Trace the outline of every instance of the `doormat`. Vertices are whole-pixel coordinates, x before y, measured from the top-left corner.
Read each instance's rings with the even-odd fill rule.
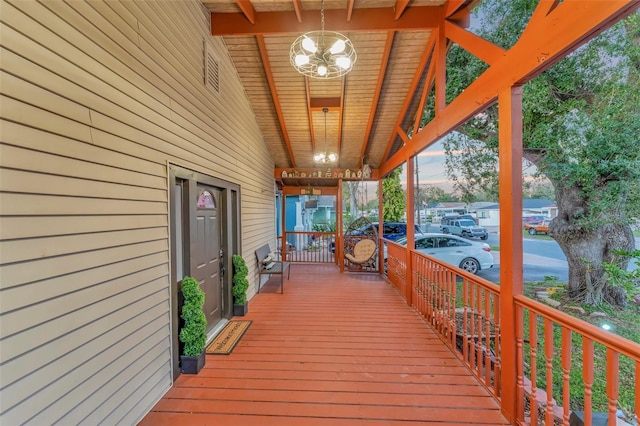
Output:
[[[252,320],[232,320],[224,328],[208,346],[206,350],[206,354],[230,354],[251,324]]]

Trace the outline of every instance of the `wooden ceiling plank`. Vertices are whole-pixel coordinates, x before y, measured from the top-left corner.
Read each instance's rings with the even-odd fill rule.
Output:
[[[325,10],[325,30],[348,32],[425,30],[435,28],[440,24],[441,8],[434,6],[408,7],[399,19],[395,19],[395,14],[391,8],[363,8],[358,10],[348,22],[345,18],[344,10],[335,9]],[[300,10],[301,20],[299,22],[295,11],[269,12],[255,12],[255,24],[248,23],[244,13],[211,13],[211,35],[216,36],[240,36],[244,35],[297,34],[320,29],[320,17],[318,11]]]
[[[246,18],[251,24],[255,24],[255,14],[256,12],[250,0],[236,0],[236,2],[239,7]]]
[[[400,149],[380,166],[380,175],[384,176],[414,155],[432,144],[477,113],[485,109],[497,100],[498,93],[506,88],[524,84],[587,41],[608,28],[616,22],[637,10],[637,2],[633,0],[611,0],[604,2],[588,2],[564,1],[543,19],[538,20],[536,29],[527,37],[523,37],[497,62],[492,65],[456,98],[419,133],[412,138],[411,142]]]
[[[409,0],[397,0],[395,6],[394,5],[395,15],[395,19],[397,20],[400,18],[407,7],[409,3]]]
[[[505,49],[490,42],[470,32],[465,30],[450,22],[446,21],[444,23],[445,34],[447,38],[456,43],[469,52],[483,61],[490,65],[494,63],[506,53]]]
[[[292,167],[296,167],[296,163],[283,115],[280,102],[274,80],[266,47],[263,36],[257,36],[258,45],[269,87],[280,126],[281,130]]]
[[[419,63],[418,64],[410,87],[405,98],[405,100],[394,127],[399,128],[402,122],[408,108],[414,96],[415,91],[419,83],[427,63],[433,52],[437,37],[436,33],[434,30],[427,41]],[[395,132],[390,137],[381,161],[384,161],[389,155],[395,139]]]
[[[390,56],[394,38],[395,32],[391,31],[387,34],[387,38],[384,49],[380,66],[380,70],[374,93],[375,93],[371,106],[370,114],[362,144],[360,155],[360,161],[362,161],[366,153],[376,114],[378,108],[378,104],[381,92],[382,86],[384,82],[388,63]],[[359,163],[361,167],[363,165]]]

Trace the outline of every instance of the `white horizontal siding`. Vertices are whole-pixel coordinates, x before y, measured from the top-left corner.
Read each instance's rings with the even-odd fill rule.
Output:
[[[273,163],[222,40],[210,38],[206,11],[199,1],[43,2],[11,0],[0,5],[0,127],[0,327],[1,423],[131,424],[139,420],[171,385],[171,351],[167,166],[168,162],[241,185],[243,255],[254,268],[253,251],[263,243],[274,241]],[[214,95],[202,84],[203,40],[208,39],[222,66],[221,95]]]

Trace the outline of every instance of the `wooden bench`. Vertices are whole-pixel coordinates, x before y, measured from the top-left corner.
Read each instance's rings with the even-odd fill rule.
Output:
[[[266,244],[262,246],[255,252],[258,263],[259,276],[258,289],[258,293],[260,292],[261,284],[261,275],[268,275],[270,279],[270,275],[281,275],[281,292],[283,295],[284,276],[287,272],[287,279],[290,279],[290,263],[286,262],[278,261],[274,259],[269,259],[271,251],[269,245]]]

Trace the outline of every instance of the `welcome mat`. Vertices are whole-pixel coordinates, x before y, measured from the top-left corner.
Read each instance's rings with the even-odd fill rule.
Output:
[[[252,320],[231,320],[209,345],[206,350],[206,354],[230,354],[251,324]]]

